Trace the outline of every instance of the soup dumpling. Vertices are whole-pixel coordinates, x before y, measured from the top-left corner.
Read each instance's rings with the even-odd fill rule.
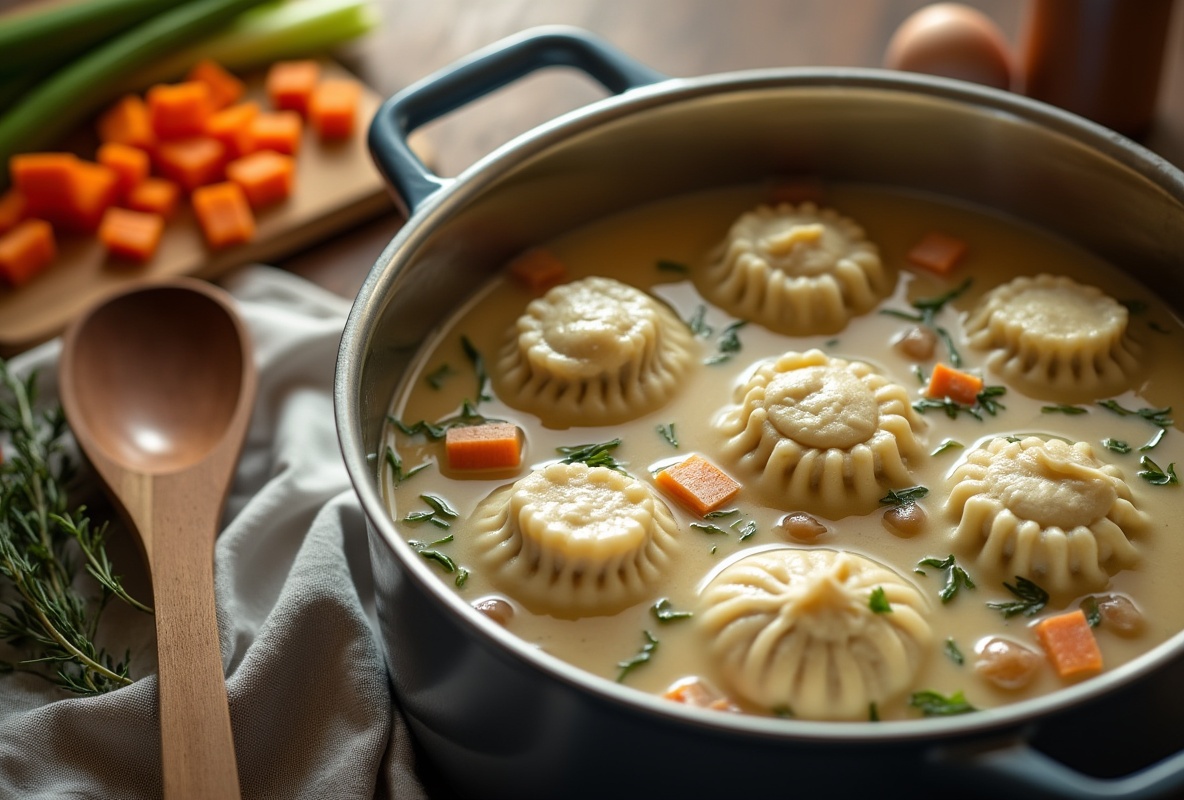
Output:
[[[870,704],[885,702],[910,689],[933,637],[927,617],[930,604],[916,587],[892,569],[857,554],[825,549],[778,548],[760,551],[737,560],[716,574],[701,592],[696,620],[709,641],[709,651],[727,687],[750,703],[771,710],[784,710],[799,718],[823,720],[867,720]]]
[[[759,323],[776,332],[793,335],[829,334],[841,331],[851,317],[868,312],[891,292],[896,279],[883,265],[877,247],[866,239],[863,229],[851,219],[807,201],[799,205],[759,206],[737,218],[723,242],[693,274],[694,285],[706,299],[737,317]]]
[[[751,488],[773,507],[816,512],[835,518],[872,511],[889,489],[907,486],[913,482],[906,461],[926,457],[917,435],[926,425],[912,407],[907,392],[862,362],[832,358],[817,349],[803,353],[791,352],[757,366],[735,392],[735,401],[717,416],[714,428],[726,438],[721,450]]]
[[[980,567],[998,571],[1006,580],[1018,574],[1063,597],[1104,589],[1112,574],[1135,563],[1138,555],[1128,536],[1147,527],[1148,517],[1132,505],[1131,492],[1118,468],[1098,461],[1090,444],[1032,437],[1014,441],[999,437],[972,451],[950,476],[952,486],[945,508],[959,519],[952,540],[964,552],[976,553]]]
[[[1094,286],[1082,285],[1065,276],[1040,275],[1035,277],[1019,277],[986,293],[965,324],[971,347],[990,351],[987,364],[1006,379],[1018,383],[1036,395],[1076,402],[1118,393],[1127,387],[1138,366],[1137,349],[1127,335],[1129,310]]]
[[[646,484],[629,475],[604,467],[576,463],[551,463],[496,491],[479,504],[473,516],[474,541],[480,564],[499,588],[534,612],[565,618],[613,614],[645,598],[669,565],[677,544],[678,525],[668,506]]]
[[[644,292],[610,278],[590,277],[555,287],[528,305],[502,350],[491,376],[495,392],[510,406],[536,414],[545,426],[561,428],[573,425],[605,425],[629,421],[662,406],[677,392],[688,369],[696,362],[697,346],[689,329],[671,309]]]

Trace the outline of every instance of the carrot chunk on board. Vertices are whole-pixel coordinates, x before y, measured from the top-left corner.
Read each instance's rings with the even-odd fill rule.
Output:
[[[943,363],[937,363],[934,368],[926,388],[926,395],[931,398],[938,399],[947,398],[963,405],[973,405],[977,402],[978,396],[983,390],[984,384],[983,379],[975,375],[952,368]]]
[[[510,262],[507,269],[512,278],[534,293],[539,294],[563,282],[567,275],[567,266],[551,252],[543,248],[532,248]]]
[[[943,233],[934,231],[927,234],[908,251],[906,258],[914,264],[941,275],[948,275],[964,256],[967,250],[967,245],[965,241]]]
[[[317,61],[309,59],[302,60],[287,60],[274,62],[269,68],[265,80],[265,90],[274,108],[281,110],[292,110],[303,116],[307,111],[308,104],[314,89],[320,79],[320,66]]]
[[[174,182],[163,178],[148,177],[130,190],[124,198],[124,205],[129,209],[157,214],[166,219],[171,218],[175,213],[180,197],[180,186]]]
[[[27,216],[27,202],[24,195],[17,188],[11,188],[0,196],[0,234],[7,232]]]
[[[741,488],[740,484],[710,462],[696,454],[673,466],[659,472],[655,477],[655,483],[668,494],[695,513],[701,516],[717,509],[734,498]]]
[[[119,179],[116,171],[104,165],[79,159],[74,169],[71,194],[67,207],[63,209],[57,221],[66,229],[90,233],[96,231],[106,210],[114,204],[118,196]]]
[[[258,103],[249,101],[229,106],[217,111],[206,120],[205,135],[221,141],[229,158],[236,158],[252,152],[255,148],[250,122],[261,112]]]
[[[292,157],[269,150],[261,150],[229,163],[226,168],[226,177],[242,188],[252,208],[257,209],[285,199],[292,193],[295,171],[295,163]]]
[[[25,283],[50,264],[56,256],[56,246],[52,228],[48,222],[40,219],[26,219],[0,237],[0,277],[14,287]]]
[[[161,142],[156,150],[156,166],[163,176],[177,183],[186,191],[191,192],[200,186],[220,181],[223,177],[225,161],[225,149],[219,140],[204,136],[192,137]]]
[[[174,139],[200,135],[203,131],[206,120],[214,110],[209,86],[201,81],[186,81],[181,83],[156,85],[147,90],[146,99],[150,123],[156,136],[161,139]]]
[[[156,138],[152,128],[146,103],[139,95],[132,94],[125,96],[115,103],[100,117],[97,125],[99,138],[103,142],[117,142],[131,146],[150,150],[155,144]]]
[[[103,217],[98,230],[98,237],[109,253],[115,256],[138,262],[146,261],[152,257],[159,244],[164,227],[164,218],[156,214],[114,207],[107,210]]]
[[[288,155],[296,155],[300,147],[303,123],[299,114],[290,110],[274,112],[260,112],[248,123],[248,129],[253,148],[259,150],[268,149]]]
[[[449,428],[445,438],[445,450],[449,468],[459,470],[481,470],[515,468],[521,463],[522,449],[522,431],[512,423],[485,423],[478,425]]]
[[[68,209],[73,192],[74,172],[79,159],[72,154],[56,152],[36,152],[14,155],[10,161],[9,168],[13,185],[25,198],[27,204],[26,213],[30,216],[52,220]]]
[[[191,200],[194,211],[207,242],[212,248],[221,248],[248,241],[254,236],[255,222],[250,206],[241,188],[233,182],[227,181],[200,187],[193,192]]]
[[[100,145],[96,154],[97,161],[114,170],[117,176],[117,185],[119,194],[124,195],[149,175],[151,165],[149,155],[145,150],[117,142],[107,142]]]
[[[330,78],[321,81],[315,86],[308,101],[307,114],[310,125],[322,139],[339,139],[349,137],[354,130],[361,90],[357,81],[341,78]]]
[[[1035,631],[1051,662],[1060,677],[1068,678],[1100,671],[1103,666],[1102,656],[1091,628],[1082,610],[1077,610],[1045,618],[1035,624]]]
[[[206,84],[209,89],[210,100],[212,109],[221,109],[234,103],[242,97],[245,91],[245,84],[214,60],[206,58],[196,63],[190,70],[186,77],[186,81],[198,81]]]

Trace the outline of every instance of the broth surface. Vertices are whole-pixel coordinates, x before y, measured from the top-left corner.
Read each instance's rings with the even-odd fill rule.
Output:
[[[1024,689],[1004,690],[977,675],[972,665],[985,640],[1001,635],[1042,653],[1030,625],[1044,616],[1077,607],[1082,597],[1055,597],[1038,615],[1005,617],[986,604],[1015,599],[1002,584],[1016,577],[958,558],[976,583],[945,603],[939,600],[943,571],[918,565],[924,558],[946,558],[957,521],[944,509],[950,475],[972,449],[996,436],[1038,435],[1091,443],[1098,461],[1119,467],[1137,508],[1150,516],[1151,524],[1132,539],[1139,562],[1113,576],[1102,593],[1132,598],[1146,622],[1139,636],[1123,637],[1104,625],[1094,630],[1108,671],[1184,629],[1184,606],[1177,597],[1184,538],[1171,528],[1181,506],[1179,485],[1156,486],[1138,476],[1142,455],[1164,468],[1184,461],[1184,445],[1174,424],[1151,451],[1138,452],[1160,429],[1138,415],[1121,416],[1094,403],[1076,403],[1085,413],[1050,411],[1056,403],[1028,396],[986,366],[987,353],[969,346],[962,326],[983,293],[1020,275],[1064,275],[1097,288],[1132,308],[1128,336],[1140,349],[1141,371],[1132,391],[1112,397],[1126,409],[1171,407],[1184,395],[1184,355],[1180,320],[1150,291],[1082,250],[1014,220],[940,199],[867,186],[831,185],[820,202],[861,224],[886,266],[899,274],[894,292],[872,312],[853,318],[839,334],[785,337],[751,322],[737,331],[741,349],[724,362],[690,369],[680,396],[656,411],[624,424],[556,430],[492,397],[479,403],[481,415],[515,423],[525,432],[523,466],[510,474],[472,476],[446,471],[442,445],[388,426],[387,442],[400,459],[404,475],[424,463],[427,468],[397,483],[388,461],[380,476],[392,517],[408,540],[445,555],[463,572],[440,572],[467,599],[506,597],[515,609],[507,628],[531,644],[610,681],[646,645],[645,631],[659,642],[650,659],[622,677],[625,685],[660,694],[682,677],[700,676],[719,689],[725,687],[692,620],[660,622],[650,609],[662,597],[676,610],[691,610],[706,579],[745,553],[788,544],[851,551],[892,567],[929,599],[933,637],[912,691],[961,692],[974,708],[991,707],[1052,691],[1068,684],[1046,663]],[[725,507],[739,513],[717,522],[726,534],[709,534],[690,525],[701,520],[656,489],[676,515],[682,546],[667,579],[648,599],[613,615],[566,619],[532,613],[495,588],[468,550],[466,519],[485,496],[557,457],[559,447],[622,439],[613,455],[632,475],[653,486],[653,473],[696,452],[727,470],[719,454],[723,438],[710,423],[733,399],[734,387],[757,363],[790,351],[820,350],[830,356],[869,364],[919,400],[935,362],[948,360],[941,343],[932,359],[913,361],[890,344],[914,324],[880,310],[915,312],[909,301],[943,295],[970,277],[973,283],[939,313],[935,322],[948,332],[968,371],[980,374],[988,386],[1007,386],[996,415],[949,417],[940,410],[926,410],[921,438],[928,457],[909,464],[915,483],[930,490],[917,504],[927,513],[922,531],[905,539],[886,528],[883,508],[834,520],[812,513],[828,530],[809,545],[785,540],[774,531],[787,510],[764,507],[747,487]],[[600,220],[544,244],[568,267],[568,280],[594,275],[611,277],[653,294],[687,321],[701,309],[714,335],[698,338],[700,363],[718,353],[718,335],[735,319],[702,299],[687,275],[660,267],[660,261],[688,265],[701,261],[724,237],[737,216],[767,200],[768,187],[750,186],[683,196]],[[508,277],[495,277],[429,341],[392,402],[391,416],[405,424],[449,418],[476,396],[476,376],[462,341],[468,340],[491,366],[515,321],[535,296]],[[904,255],[924,234],[937,229],[969,244],[967,255],[948,278],[909,265]],[[447,529],[405,518],[428,509],[422,495],[443,498],[458,514]],[[919,717],[907,694],[877,708],[880,719]],[[1101,446],[1107,437],[1131,443],[1125,455]],[[740,521],[755,522],[756,533],[742,537]],[[751,713],[776,713],[777,709],[755,708],[729,697]],[[657,428],[673,425],[677,448]],[[948,652],[950,642],[965,658],[960,665]]]

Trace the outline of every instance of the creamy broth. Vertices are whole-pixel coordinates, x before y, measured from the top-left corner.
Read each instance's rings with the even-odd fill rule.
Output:
[[[611,681],[642,648],[647,630],[659,643],[648,662],[626,672],[623,684],[659,694],[680,678],[698,676],[726,690],[694,618],[661,623],[650,609],[662,597],[676,610],[691,610],[706,579],[745,553],[787,545],[848,550],[892,567],[928,599],[933,636],[911,691],[961,692],[975,708],[987,708],[1052,691],[1069,683],[1044,663],[1026,688],[1003,690],[974,672],[975,653],[990,637],[1003,636],[1042,653],[1030,625],[1043,616],[1078,607],[1082,596],[1055,596],[1039,615],[1004,617],[986,604],[1015,599],[1002,585],[1016,576],[978,564],[967,554],[957,559],[977,584],[944,603],[937,597],[944,579],[941,569],[916,570],[921,559],[947,557],[957,518],[945,508],[950,476],[972,449],[995,436],[1038,435],[1092,443],[1097,460],[1119,468],[1137,506],[1152,522],[1132,540],[1139,557],[1134,567],[1115,573],[1100,594],[1126,594],[1138,607],[1146,624],[1138,636],[1122,636],[1104,624],[1094,629],[1107,671],[1139,655],[1184,627],[1184,607],[1178,601],[1178,573],[1184,561],[1184,538],[1169,528],[1180,506],[1180,486],[1156,486],[1137,476],[1143,454],[1162,467],[1184,462],[1182,439],[1173,426],[1147,454],[1137,450],[1160,430],[1138,415],[1122,416],[1090,402],[1077,402],[1086,414],[1049,413],[1056,400],[1029,397],[986,366],[987,352],[970,347],[963,325],[983,293],[1020,275],[1066,275],[1143,308],[1130,316],[1129,337],[1140,350],[1140,371],[1132,391],[1112,397],[1126,409],[1173,406],[1184,394],[1181,323],[1149,290],[1081,250],[1016,221],[948,202],[874,187],[826,186],[823,204],[860,223],[888,268],[898,275],[893,293],[873,311],[853,318],[838,334],[786,337],[749,323],[737,332],[742,349],[722,364],[701,364],[717,352],[719,334],[734,318],[704,301],[686,275],[659,268],[660,261],[694,265],[720,242],[737,216],[766,200],[767,187],[744,187],[686,196],[618,214],[545,243],[568,268],[568,280],[595,275],[611,277],[660,297],[686,321],[702,306],[715,336],[696,338],[697,358],[677,399],[635,420],[610,426],[551,429],[494,397],[479,403],[481,415],[516,423],[525,433],[523,466],[509,474],[470,476],[445,469],[442,445],[389,428],[386,439],[401,460],[404,473],[425,463],[430,466],[396,485],[389,464],[381,478],[392,516],[407,539],[429,544],[451,533],[453,540],[433,546],[468,573],[459,592],[469,601],[502,596],[515,608],[508,629],[543,650]],[[678,519],[680,547],[666,580],[647,599],[613,615],[566,619],[530,612],[475,567],[465,520],[490,492],[557,458],[557,447],[622,439],[613,455],[632,475],[653,486],[653,473],[696,452],[727,470],[720,453],[723,438],[711,423],[733,400],[734,387],[760,361],[816,348],[830,356],[869,364],[919,401],[933,363],[948,360],[942,343],[930,360],[914,361],[890,344],[913,324],[879,310],[913,311],[909,300],[943,295],[970,276],[974,281],[935,320],[950,334],[966,370],[982,375],[987,385],[1007,385],[997,415],[949,417],[940,410],[925,411],[920,436],[925,453],[935,453],[947,439],[960,444],[909,464],[913,483],[930,491],[918,504],[927,515],[922,530],[907,539],[888,530],[884,508],[832,520],[813,512],[828,530],[806,546],[777,535],[777,523],[789,509],[765,507],[748,487],[724,507],[740,513],[717,522],[727,535],[710,534],[690,526],[699,519],[659,491]],[[496,277],[454,316],[424,350],[392,403],[392,417],[407,423],[447,419],[476,394],[476,377],[461,340],[474,343],[491,370],[508,332],[534,295],[509,278]],[[969,252],[948,278],[909,265],[904,255],[922,235],[936,229],[967,241]],[[447,530],[403,519],[427,508],[423,494],[443,498],[459,515]],[[907,693],[876,707],[881,719],[919,717]],[[1112,452],[1100,444],[1107,437],[1131,443],[1131,453]],[[755,522],[756,533],[741,540],[740,520]],[[759,708],[728,697],[751,713],[777,713],[777,709]],[[965,656],[960,665],[945,651],[948,640]],[[657,430],[673,423],[677,448]],[[440,579],[454,587],[458,574],[440,570]]]

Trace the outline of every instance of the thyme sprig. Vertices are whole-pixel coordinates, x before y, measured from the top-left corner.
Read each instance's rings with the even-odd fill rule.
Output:
[[[1006,619],[1016,615],[1033,616],[1041,611],[1049,601],[1049,594],[1042,588],[1030,580],[1021,576],[1016,576],[1016,584],[1004,583],[1004,587],[1015,596],[1015,600],[986,603],[988,607],[1001,612]]]
[[[611,452],[623,443],[619,437],[605,442],[568,446],[560,446],[555,449],[563,457],[559,462],[569,464],[580,462],[592,467],[601,466],[624,474],[624,463],[616,461]]]
[[[0,465],[0,579],[0,636],[25,656],[16,662],[0,662],[0,671],[35,673],[76,694],[97,695],[132,683],[129,651],[117,659],[95,642],[100,618],[112,597],[150,614],[152,610],[127,594],[105,551],[106,525],[93,525],[83,506],[72,507],[68,491],[76,469],[64,446],[67,424],[60,406],[35,413],[36,395],[35,374],[21,382],[0,359],[0,434],[7,438],[13,454]],[[86,571],[98,584],[98,597],[87,597],[75,581],[76,559],[79,551]]]

